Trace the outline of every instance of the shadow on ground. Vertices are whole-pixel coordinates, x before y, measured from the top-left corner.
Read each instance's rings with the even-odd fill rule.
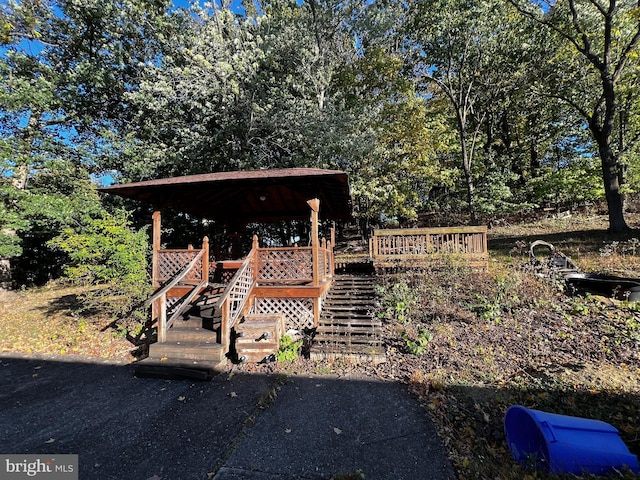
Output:
[[[577,251],[584,253],[598,253],[602,245],[616,241],[626,241],[632,238],[637,238],[640,232],[635,230],[622,234],[614,234],[601,230],[581,230],[559,233],[526,236],[521,235],[497,236],[493,235],[489,231],[488,238],[488,247],[490,251],[501,251],[507,255],[516,245],[517,241],[526,242],[527,245],[537,240],[542,240],[552,244],[559,250],[573,253]]]
[[[5,355],[0,357],[0,442],[3,454],[79,454],[79,479],[133,480],[240,479],[328,479],[340,474],[362,472],[367,480],[417,478],[447,479],[455,477],[433,425],[424,410],[402,385],[363,377],[289,377],[254,374],[220,374],[210,382],[173,381],[135,378],[132,366],[88,362],[82,359],[32,358]]]

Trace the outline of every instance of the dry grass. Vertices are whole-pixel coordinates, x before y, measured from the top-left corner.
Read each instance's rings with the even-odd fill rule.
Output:
[[[70,287],[53,283],[45,287],[16,292],[3,291],[0,296],[0,352],[8,352],[28,354],[35,353],[43,355],[66,355],[70,354],[111,359],[121,361],[128,361],[132,359],[131,353],[134,348],[126,339],[123,332],[118,332],[109,327],[109,320],[98,314],[84,316],[79,314],[78,296],[83,290],[79,287]]]

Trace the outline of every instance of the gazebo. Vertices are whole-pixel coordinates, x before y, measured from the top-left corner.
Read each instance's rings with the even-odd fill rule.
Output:
[[[261,248],[259,239],[254,236],[252,250],[245,257],[219,264],[230,278],[216,304],[221,313],[219,340],[221,355],[227,354],[232,343],[231,330],[243,317],[259,315],[281,315],[285,328],[301,329],[317,327],[323,300],[331,285],[335,267],[334,255],[335,233],[333,228],[330,240],[319,240],[319,220],[345,220],[351,217],[351,208],[348,179],[343,171],[308,168],[280,169],[225,172],[167,178],[105,187],[102,192],[140,201],[153,206],[153,280],[155,292],[150,299],[158,329],[158,343],[166,342],[169,328],[210,285],[209,249],[208,238],[204,237],[201,248],[161,249],[161,211],[168,208],[196,217],[223,223],[231,230],[237,230],[250,223],[267,223],[285,220],[311,220],[310,247]]]

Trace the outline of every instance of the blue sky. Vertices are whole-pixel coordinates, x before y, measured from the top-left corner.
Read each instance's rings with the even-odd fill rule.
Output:
[[[233,0],[231,3],[231,9],[235,12],[240,13],[244,13],[244,9],[243,9],[241,4],[241,0]],[[179,7],[188,7],[189,3],[190,3],[189,0],[173,0],[174,5],[178,6]],[[204,1],[200,0],[200,3],[205,3]],[[220,3],[217,0],[216,3]]]

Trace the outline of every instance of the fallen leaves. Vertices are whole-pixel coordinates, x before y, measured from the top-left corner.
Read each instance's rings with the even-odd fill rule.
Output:
[[[3,300],[0,312],[0,331],[4,332],[0,338],[0,352],[25,353],[34,353],[50,355],[80,355],[88,357],[98,357],[107,359],[130,360],[131,343],[122,336],[115,335],[113,330],[103,328],[109,321],[98,315],[79,318],[71,309],[55,307],[66,297],[72,297],[82,292],[82,288],[75,286],[71,287],[52,284],[46,287],[29,289],[25,294],[17,294]],[[43,321],[43,312],[46,312],[46,321]],[[84,322],[81,329],[78,322]]]

